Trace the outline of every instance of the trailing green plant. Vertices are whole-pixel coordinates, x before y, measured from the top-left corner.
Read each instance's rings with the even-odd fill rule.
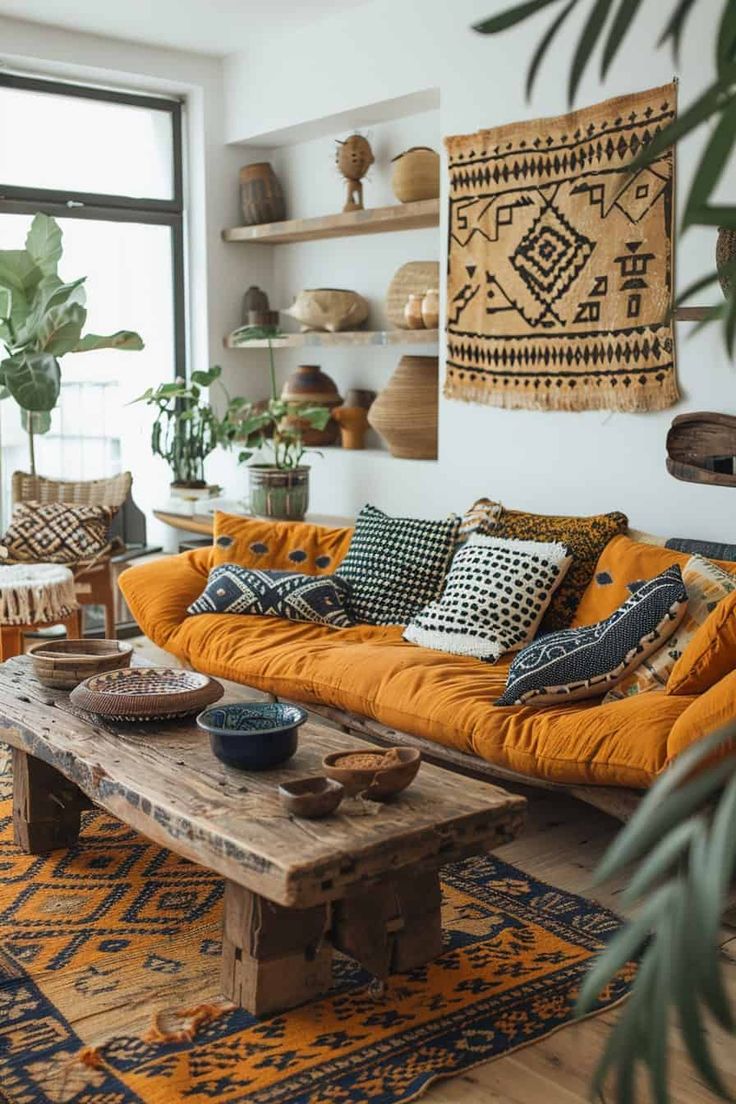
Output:
[[[689,747],[654,785],[606,853],[595,875],[597,884],[621,872],[632,863],[639,863],[622,897],[623,904],[642,906],[634,919],[625,925],[594,963],[583,984],[577,1005],[580,1015],[590,1011],[602,989],[626,962],[639,956],[639,967],[632,991],[609,1038],[595,1076],[593,1091],[598,1096],[608,1075],[616,1076],[616,1101],[627,1104],[637,1099],[635,1082],[639,1066],[648,1069],[654,1100],[659,1104],[669,1101],[668,1060],[668,1028],[675,1018],[694,1067],[712,1091],[726,1100],[731,1098],[718,1071],[708,1044],[704,1016],[711,1018],[732,1034],[736,1032],[734,1016],[723,982],[719,958],[719,932],[736,871],[736,724],[730,724]]]
[[[194,370],[188,382],[180,377],[172,382],[160,384],[157,388],[149,388],[133,402],[143,402],[156,409],[151,435],[151,451],[167,463],[173,476],[172,482],[177,485],[193,487],[205,487],[204,470],[205,459],[219,446],[229,444],[232,425],[239,409],[246,404],[244,399],[231,399],[221,382],[221,366],[214,366],[207,371]],[[220,418],[203,393],[218,381],[226,403],[225,413]]]
[[[104,349],[139,350],[144,347],[140,335],[131,331],[120,331],[111,335],[82,334],[87,318],[85,284],[86,276],[65,283],[56,272],[63,253],[61,229],[53,218],[41,213],[34,215],[23,250],[0,250],[0,345],[5,350],[0,365],[0,398],[12,397],[20,409],[22,424],[28,435],[31,471],[35,474],[35,435],[49,432],[52,413],[58,401],[61,385],[60,360],[64,355]]]
[[[247,462],[258,450],[271,449],[273,466],[281,470],[293,470],[299,466],[305,454],[311,450],[304,445],[303,436],[305,428],[324,429],[331,415],[329,408],[317,405],[305,405],[286,402],[277,394],[274,354],[272,340],[280,336],[276,328],[259,326],[244,326],[232,335],[238,343],[266,339],[269,356],[270,396],[266,403],[244,403],[231,419],[230,441],[242,446],[238,454],[238,462]]]
[[[658,157],[667,148],[703,126],[711,125],[711,131],[695,169],[685,205],[682,223],[683,230],[693,225],[736,229],[736,204],[718,204],[711,201],[716,187],[736,148],[736,2],[724,0],[721,17],[714,31],[715,77],[707,88],[673,122],[656,133],[630,166],[633,173]],[[664,13],[664,24],[657,46],[670,44],[676,64],[686,23],[699,6],[697,0],[592,0],[527,0],[477,24],[474,29],[484,34],[495,34],[514,26],[546,8],[554,9],[554,16],[532,55],[527,71],[526,92],[530,98],[542,63],[560,30],[577,9],[584,13],[581,31],[571,62],[568,85],[568,101],[572,104],[584,74],[600,44],[600,76],[605,78],[640,10],[647,1]],[[736,347],[736,261],[721,267],[720,274],[731,284],[724,303],[709,309],[704,322],[722,319],[725,344],[730,355]],[[688,287],[677,299],[681,303],[714,284],[720,276],[715,269]],[[707,13],[701,24],[712,24]]]

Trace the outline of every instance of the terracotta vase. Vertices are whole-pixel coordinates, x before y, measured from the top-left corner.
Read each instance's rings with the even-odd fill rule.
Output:
[[[724,227],[719,227],[716,245],[716,264],[719,275],[719,281],[724,295],[728,296],[733,280],[722,270],[728,265],[736,262],[736,230]]]
[[[296,424],[293,419],[298,419],[299,406],[319,405],[333,409],[341,405],[343,401],[333,380],[316,365],[300,365],[285,381],[281,394],[283,400],[294,406],[290,424]],[[302,423],[304,443],[311,447],[330,445],[338,441],[340,430],[332,416],[323,430],[310,428],[307,423]]]
[[[380,394],[369,410],[368,421],[386,442],[393,457],[412,459],[437,459],[438,403],[438,357],[403,356],[386,388]]]
[[[425,325],[422,312],[422,306],[423,296],[418,294],[409,294],[404,310],[404,322],[406,327],[410,329],[422,329]]]
[[[286,216],[284,197],[280,183],[269,162],[263,162],[244,166],[240,171],[241,206],[245,225],[252,225],[283,221]]]
[[[422,300],[421,307],[421,312],[424,325],[427,329],[437,329],[439,320],[439,293],[437,289],[428,289]]]
[[[360,450],[365,448],[365,434],[368,428],[368,419],[366,407],[361,406],[339,406],[332,411],[332,417],[340,427],[342,448],[352,450]]]
[[[437,152],[428,147],[413,147],[391,159],[394,166],[392,177],[392,186],[394,193],[399,201],[405,203],[437,198],[440,191],[440,158]]]

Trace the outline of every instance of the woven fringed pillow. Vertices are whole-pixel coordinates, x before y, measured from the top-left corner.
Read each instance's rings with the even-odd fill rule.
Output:
[[[555,705],[605,694],[661,646],[676,630],[686,612],[688,597],[679,566],[674,566],[642,585],[609,618],[593,625],[559,631],[542,637],[521,651],[511,664],[504,694],[497,700],[496,705]]]
[[[413,619],[404,632],[405,640],[436,650],[494,660],[506,652],[518,649],[534,638],[544,613],[571,563],[566,547],[557,542],[511,541],[477,534],[471,537],[456,553],[440,599],[427,605]]]
[[[29,501],[15,505],[10,525],[0,542],[0,555],[7,563],[33,563],[43,562],[74,564],[89,560],[104,553],[109,546],[109,528],[116,511],[108,506],[74,505],[61,502],[44,503]]]
[[[354,619],[359,622],[381,625],[406,625],[423,606],[439,596],[456,544],[459,520],[455,515],[440,521],[390,517],[375,507],[367,505],[360,511],[348,551],[336,574],[347,581],[351,588],[350,608]]]

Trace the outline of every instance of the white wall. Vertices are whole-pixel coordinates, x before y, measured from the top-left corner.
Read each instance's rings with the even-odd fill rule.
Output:
[[[437,463],[396,461],[382,454],[332,454],[314,462],[312,509],[325,513],[351,513],[367,499],[394,511],[429,515],[463,507],[482,493],[512,505],[550,512],[588,512],[624,508],[635,526],[669,534],[736,540],[736,497],[731,489],[685,484],[672,479],[665,470],[665,436],[673,415],[689,409],[735,411],[736,377],[714,326],[689,339],[692,326],[678,324],[681,403],[667,412],[633,415],[594,412],[556,413],[513,411],[440,400],[440,455]],[[471,23],[508,5],[506,0],[376,0],[371,4],[290,33],[226,59],[226,135],[230,142],[268,141],[262,136],[307,124],[344,112],[344,118],[370,104],[440,86],[439,130],[443,136],[566,110],[566,82],[573,37],[568,31],[558,39],[543,70],[532,105],[523,100],[523,80],[528,59],[550,16],[546,15],[492,40],[471,32]],[[366,289],[376,302],[398,262],[431,255],[432,237],[445,256],[445,226],[437,238],[423,232],[284,247],[274,250],[273,286],[279,296],[293,292],[301,280]],[[646,4],[604,86],[593,63],[577,97],[579,105],[669,81],[674,74],[670,52],[653,49],[666,15],[657,4]],[[331,163],[331,142],[323,139],[273,153],[289,192],[293,216],[339,209],[341,194]],[[711,74],[712,39],[721,0],[707,0],[687,26],[679,69],[681,106],[693,100]],[[335,351],[319,359],[341,387],[385,377],[388,361],[399,354]],[[678,247],[678,283],[682,287],[712,267],[715,233],[688,231]],[[436,122],[431,112],[414,120],[402,133],[400,122],[376,126],[380,145],[394,126],[403,146],[424,142],[425,127]],[[679,200],[683,201],[700,137],[683,142],[679,157]],[[381,159],[366,190],[368,205],[387,199],[385,159]],[[248,251],[247,265],[255,264],[258,247],[229,247]],[[705,301],[718,300],[713,289]]]

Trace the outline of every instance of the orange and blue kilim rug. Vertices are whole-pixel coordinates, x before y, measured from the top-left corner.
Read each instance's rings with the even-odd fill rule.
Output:
[[[445,952],[427,967],[394,978],[378,993],[369,976],[347,958],[336,956],[333,991],[321,1001],[259,1021],[218,996],[222,883],[214,874],[163,851],[103,812],[88,814],[79,846],[44,857],[25,856],[12,844],[10,778],[0,775],[0,1096],[13,1104],[346,1104],[396,1104],[416,1098],[436,1078],[455,1074],[540,1038],[568,1022],[582,975],[620,921],[596,903],[533,880],[521,871],[490,857],[466,861],[443,869]],[[606,1008],[626,993],[631,976],[625,972],[602,997]]]

